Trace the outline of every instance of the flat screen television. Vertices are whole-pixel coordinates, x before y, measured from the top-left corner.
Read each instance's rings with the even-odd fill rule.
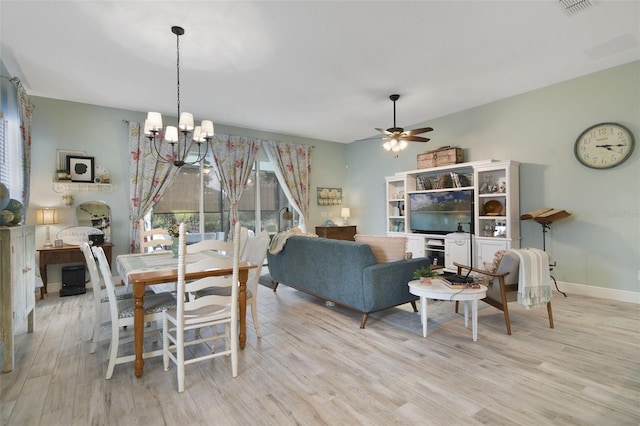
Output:
[[[473,190],[463,190],[421,193],[415,193],[409,194],[410,202],[409,217],[411,231],[418,233],[441,234],[446,234],[454,232],[458,229],[458,223],[462,223],[464,232],[469,231],[469,222],[472,234],[473,232],[473,223],[474,197]]]

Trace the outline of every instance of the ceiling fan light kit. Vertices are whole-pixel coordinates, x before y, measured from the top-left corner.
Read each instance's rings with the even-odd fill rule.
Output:
[[[396,108],[395,103],[400,98],[400,94],[393,94],[389,97],[393,104],[393,127],[386,129],[376,128],[376,130],[384,134],[383,140],[384,142],[382,146],[385,150],[396,152],[405,149],[408,145],[408,141],[419,142],[428,142],[430,139],[416,135],[434,130],[430,127],[410,130],[405,131],[403,128],[397,127],[396,122]]]

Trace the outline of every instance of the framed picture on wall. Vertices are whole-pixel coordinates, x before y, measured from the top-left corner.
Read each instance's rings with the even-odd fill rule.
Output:
[[[71,176],[71,182],[81,182],[92,183],[94,180],[94,157],[80,156],[67,156],[67,168]]]
[[[66,150],[59,149],[57,152],[57,157],[56,170],[65,170],[69,173],[68,163],[67,161],[67,157],[72,156],[85,156],[87,155],[86,151],[82,151]]]

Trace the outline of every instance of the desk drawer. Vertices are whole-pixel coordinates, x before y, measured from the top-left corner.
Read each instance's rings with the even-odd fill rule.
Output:
[[[56,252],[54,251],[46,254],[46,263],[51,264],[56,264],[78,262],[84,262],[83,253],[78,250],[77,252],[66,251],[62,252]]]

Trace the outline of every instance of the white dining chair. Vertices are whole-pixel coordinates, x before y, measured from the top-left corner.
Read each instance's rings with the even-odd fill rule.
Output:
[[[184,230],[184,224],[180,224],[178,264],[177,303],[176,308],[165,310],[163,317],[163,358],[165,371],[169,371],[170,361],[176,364],[178,387],[179,392],[184,392],[185,371],[185,365],[217,357],[231,355],[232,376],[236,377],[238,373],[238,352],[239,348],[238,335],[238,276],[240,239],[235,239],[233,247],[233,262],[232,275],[224,277],[208,277],[188,282],[185,282],[186,263],[185,259],[186,249]],[[231,288],[230,296],[221,296],[213,295],[197,298],[187,297],[191,294],[211,286],[227,286]],[[212,349],[203,355],[185,359],[185,347],[211,341]],[[214,351],[215,341],[219,338],[215,330],[219,324],[224,324],[225,332],[225,351]],[[196,335],[191,341],[185,338],[186,331],[198,329],[205,327],[212,327],[212,337],[204,337]],[[239,229],[239,223],[235,228],[238,233]]]
[[[140,218],[138,222],[139,230],[139,249],[140,253],[144,253],[158,249],[158,248],[163,249],[170,250],[174,240],[169,236],[168,230],[160,228],[156,228],[147,230],[145,228],[144,220]]]
[[[132,342],[131,331],[126,333],[120,328],[129,326],[132,331],[134,323],[134,299],[117,300],[115,293],[115,287],[113,283],[110,268],[102,247],[92,247],[93,253],[97,260],[100,271],[107,290],[111,322],[111,337],[108,366],[105,378],[111,379],[115,365],[134,361],[135,354],[118,356],[118,348],[125,343]],[[145,323],[158,321],[162,319],[162,311],[176,307],[176,299],[171,293],[145,294],[144,301],[144,319]],[[144,352],[143,357],[148,358],[162,355],[162,350]],[[155,332],[152,328],[149,332]]]
[[[85,259],[85,263],[89,272],[93,293],[94,315],[94,322],[90,349],[90,353],[95,353],[97,348],[97,344],[100,340],[102,326],[109,324],[110,320],[102,322],[103,310],[109,302],[107,290],[103,286],[103,282],[90,245],[86,242],[82,242],[80,247]],[[133,296],[131,289],[123,285],[114,286],[115,295],[117,300],[126,299],[131,299]],[[112,282],[117,283],[121,281],[119,276],[112,276]]]
[[[250,269],[246,285],[246,297],[247,305],[251,307],[251,311],[254,327],[257,337],[262,337],[259,325],[257,309],[257,297],[260,274],[270,240],[269,236],[267,231],[263,231],[257,235],[248,239],[246,245],[244,254],[241,256],[241,260],[257,265],[257,268]],[[196,296],[199,297],[210,294],[229,296],[231,289],[228,287],[211,287],[197,292]]]
[[[186,246],[186,253],[195,253],[207,250],[215,251],[217,252],[232,253],[233,249],[233,241],[227,241],[211,239],[203,240],[196,243],[192,244]]]

